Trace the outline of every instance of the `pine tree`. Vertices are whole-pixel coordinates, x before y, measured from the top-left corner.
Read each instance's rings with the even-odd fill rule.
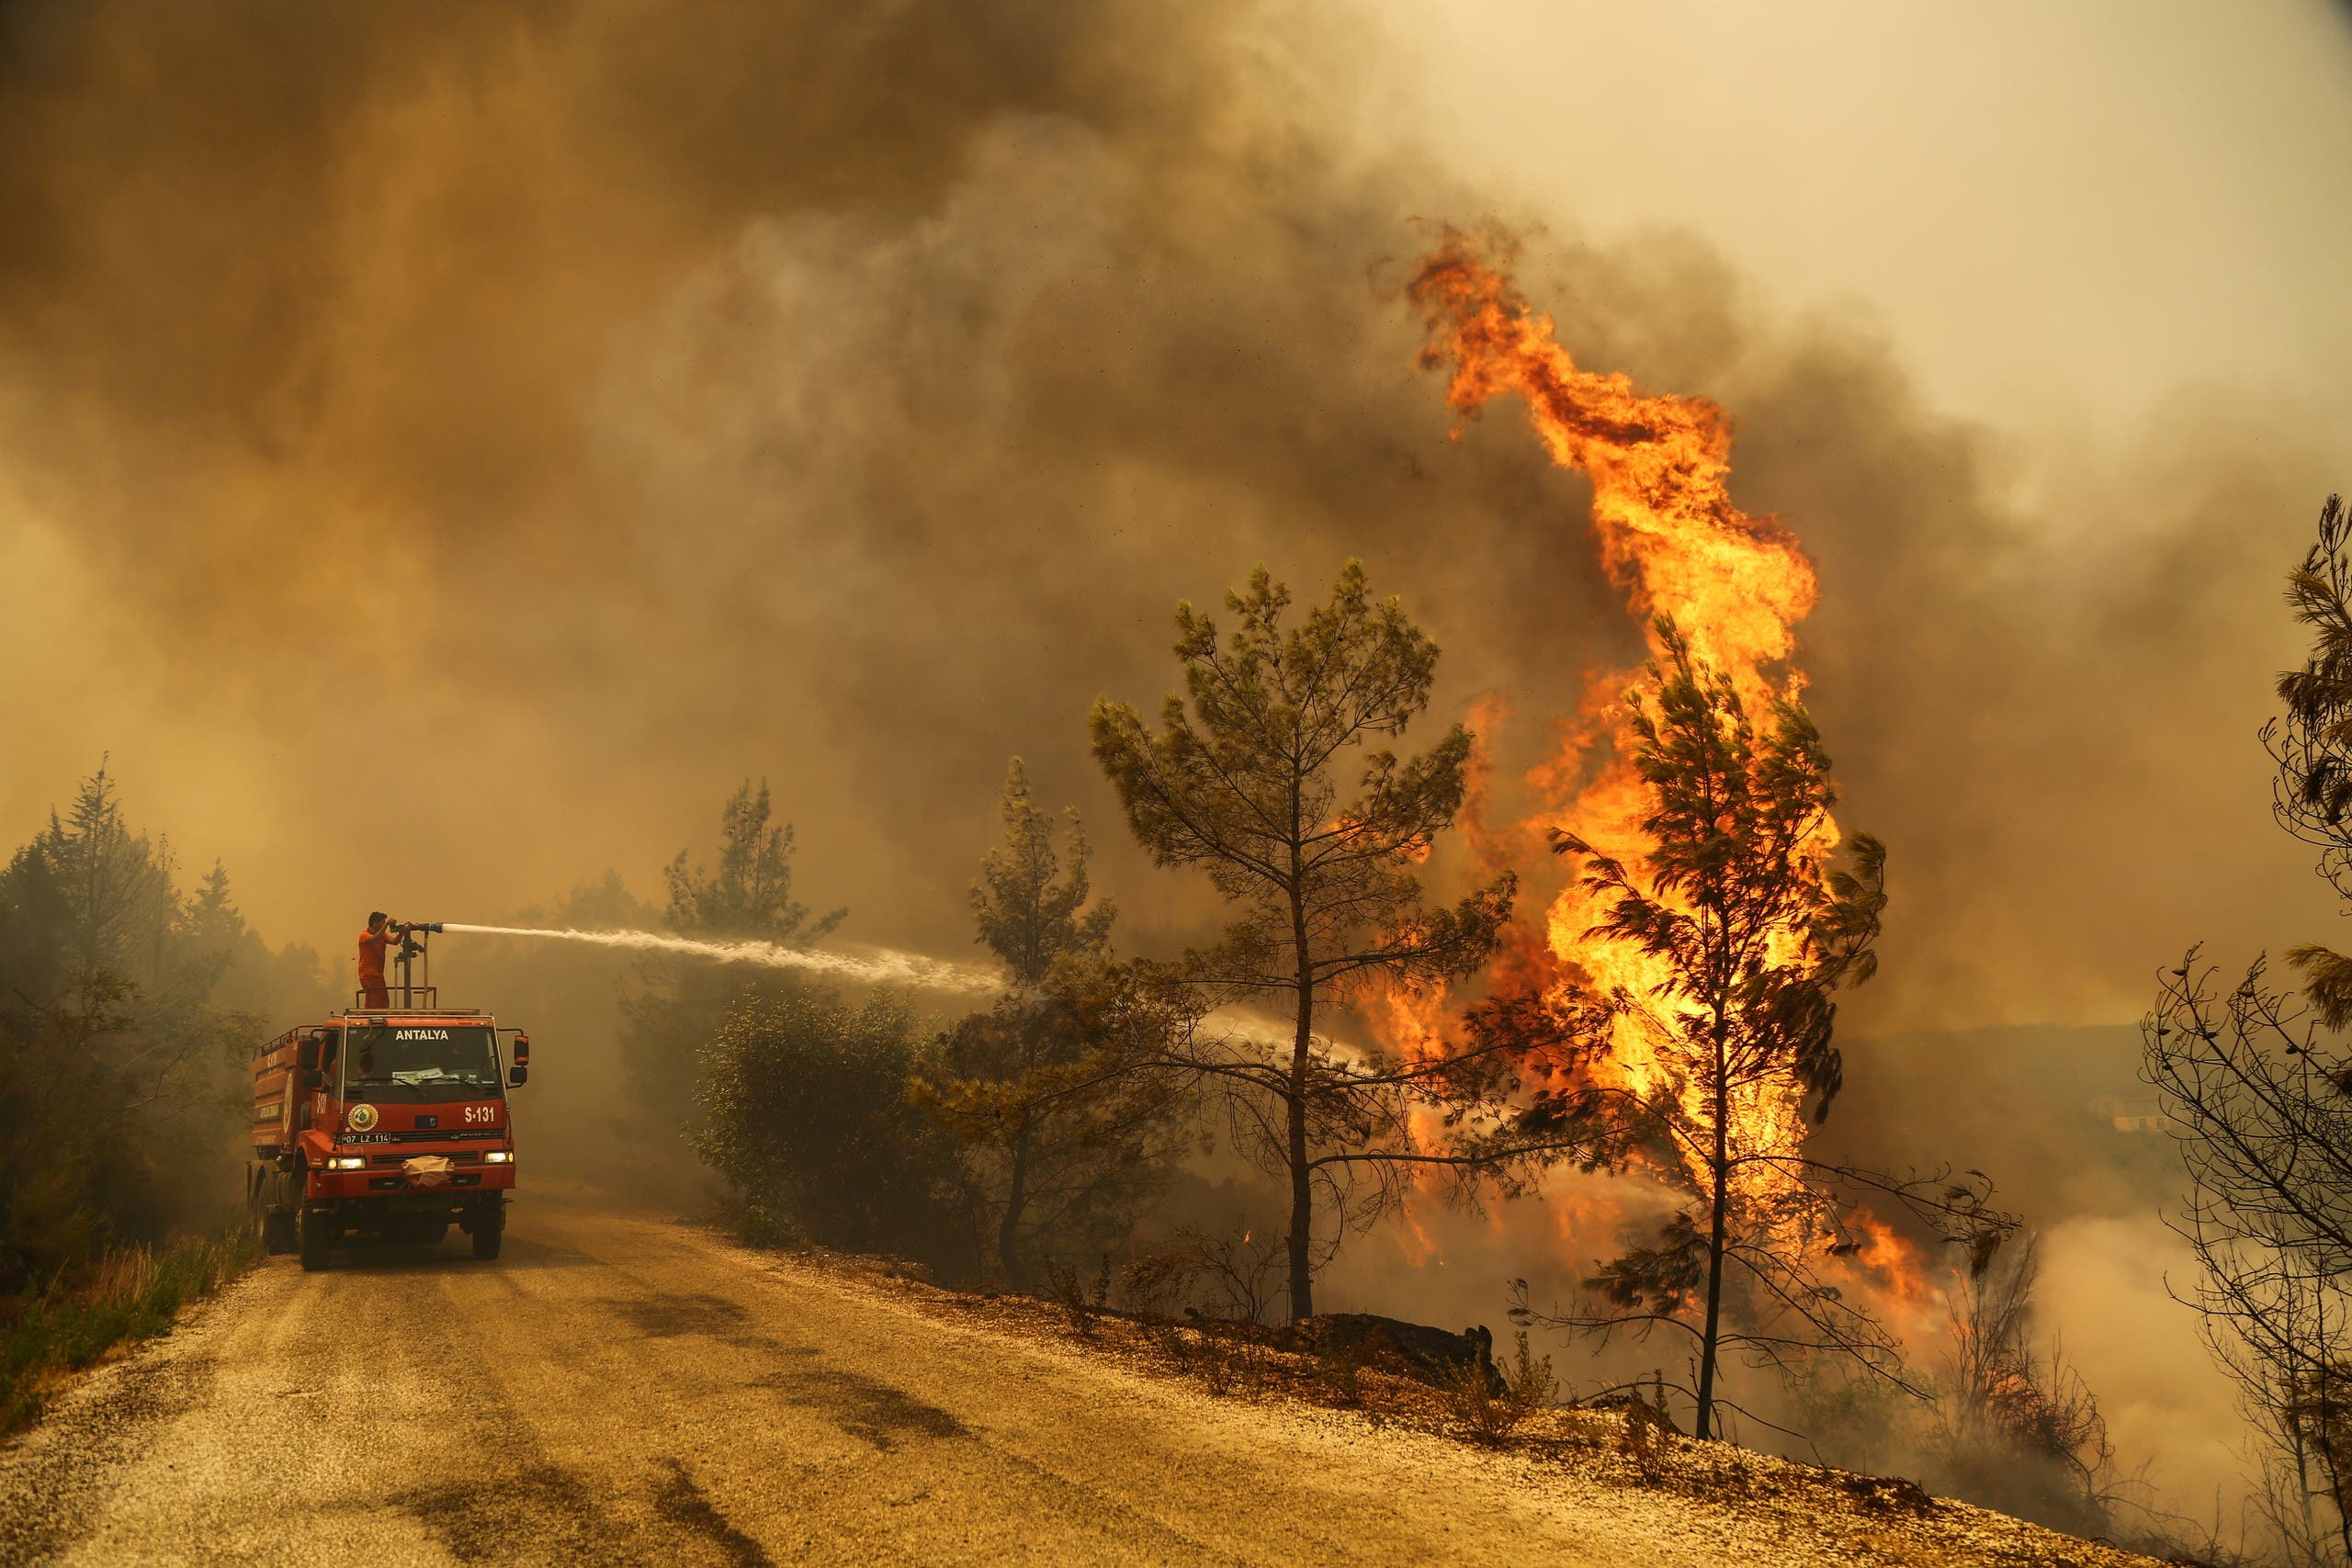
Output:
[[[683,850],[664,872],[670,899],[665,921],[674,931],[692,935],[761,940],[791,946],[811,945],[831,932],[846,916],[846,910],[834,910],[811,921],[809,908],[792,897],[795,837],[791,824],[774,824],[769,786],[763,779],[754,787],[748,779],[727,801],[721,811],[721,851],[716,873],[690,863],[689,852]]]
[[[1012,760],[1001,804],[1002,841],[987,855],[969,896],[979,942],[999,956],[1016,992],[1041,985],[1057,963],[1065,957],[1091,956],[1106,950],[1116,909],[1105,899],[1088,910],[1090,848],[1075,808],[1067,813],[1067,871],[1054,850],[1050,818],[1034,803],[1022,760]]]
[[[1592,934],[1639,949],[1660,962],[1655,986],[1593,998],[1600,1017],[1621,1039],[1629,1031],[1659,1069],[1644,1088],[1623,1091],[1625,1113],[1668,1147],[1657,1170],[1687,1199],[1652,1244],[1631,1248],[1587,1283],[1607,1304],[1566,1321],[1592,1333],[1668,1323],[1690,1334],[1697,1348],[1697,1435],[1715,1431],[1721,1355],[1727,1343],[1770,1357],[1801,1342],[1844,1350],[1884,1370],[1895,1364],[1891,1341],[1857,1310],[1811,1279],[1810,1256],[1841,1247],[1836,1207],[1802,1153],[1795,1107],[1825,1118],[1843,1072],[1833,1037],[1836,990],[1871,976],[1883,897],[1883,847],[1865,834],[1852,838],[1848,868],[1826,870],[1820,852],[1837,795],[1817,728],[1794,700],[1774,699],[1759,723],[1727,677],[1699,661],[1675,625],[1661,618],[1645,690],[1632,695],[1633,761],[1649,804],[1640,825],[1651,845],[1638,863],[1611,858],[1573,833],[1555,833],[1555,850],[1582,861],[1582,881],[1607,909]],[[1736,1284],[1755,1321],[1744,1331],[1726,1328],[1725,1306]]]
[[[213,868],[201,881],[187,903],[185,919],[188,935],[202,951],[226,953],[246,934],[247,926],[232,896],[229,876],[224,865],[217,860]]]
[[[127,824],[112,777],[104,765],[82,781],[63,818],[52,810],[47,829],[34,842],[34,852],[44,858],[67,904],[67,946],[85,976],[108,974],[153,981],[160,967],[160,939],[175,913],[168,853]]]
[[[1003,840],[985,858],[970,896],[978,940],[1003,962],[1009,992],[992,1010],[967,1018],[944,1032],[914,1085],[914,1096],[979,1156],[998,1267],[1014,1289],[1027,1288],[1032,1257],[1054,1251],[1083,1255],[1123,1240],[1138,1203],[1160,1184],[1185,1134],[1185,1099],[1178,1077],[1159,1066],[1172,1039],[1191,1023],[1182,995],[1154,983],[1147,966],[1115,963],[1109,940],[1115,911],[1106,900],[1087,908],[1089,848],[1075,810],[1069,812],[1065,856],[1055,852],[1050,818],[1034,803],[1021,761],[1012,760],[1001,805]]]
[[[2352,1056],[2339,1032],[2352,1024],[2352,957],[2316,942],[2287,952],[2302,975],[2301,1000],[2274,986],[2260,957],[2238,979],[2201,961],[2196,947],[2160,976],[2155,1008],[2143,1021],[2143,1077],[2156,1088],[2189,1184],[2185,1200],[2167,1219],[2199,1263],[2192,1295],[2205,1342],[2254,1427],[2254,1506],[2295,1562],[2352,1562]],[[2289,581],[2288,600],[2312,639],[2303,666],[2278,679],[2284,713],[2260,732],[2275,763],[2272,811],[2282,829],[2320,852],[2317,870],[2343,899],[2352,900],[2352,513],[2331,493],[2320,511],[2316,539]]]
[[[1374,604],[1360,561],[1347,563],[1329,603],[1289,623],[1290,592],[1259,568],[1244,593],[1227,593],[1230,635],[1184,604],[1175,616],[1186,697],[1168,696],[1156,732],[1131,705],[1098,700],[1091,717],[1093,753],[1118,794],[1133,833],[1161,867],[1201,867],[1235,916],[1221,944],[1188,953],[1184,971],[1208,999],[1281,1009],[1287,1037],[1276,1047],[1238,1033],[1202,1041],[1193,1065],[1228,1093],[1247,1147],[1287,1180],[1290,1314],[1311,1315],[1318,1201],[1344,1214],[1362,1178],[1374,1178],[1375,1201],[1354,1211],[1364,1220],[1397,1193],[1388,1176],[1411,1140],[1403,1107],[1417,1070],[1368,1054],[1335,1054],[1323,1025],[1329,1006],[1376,986],[1442,980],[1476,970],[1495,949],[1515,890],[1508,875],[1445,908],[1426,904],[1416,867],[1460,809],[1472,737],[1457,724],[1421,756],[1402,759],[1374,742],[1401,734],[1428,705],[1440,651],[1394,598]]]
[[[187,1213],[196,1190],[187,1176],[213,1162],[250,1089],[243,1054],[263,1029],[262,1020],[213,1006],[211,997],[232,954],[204,940],[233,913],[221,870],[185,904],[175,886],[168,846],[132,829],[103,765],[0,874],[0,1290],[12,1288],[30,1273],[73,1265],[115,1240],[154,1239]]]
[[[720,851],[716,869],[706,869],[683,850],[664,870],[669,897],[663,922],[681,934],[725,939],[760,940],[787,946],[812,946],[837,929],[848,912],[840,908],[817,917],[793,895],[796,842],[791,824],[775,822],[768,784],[747,780],[727,799],[720,811]],[[692,1112],[695,1063],[729,1009],[755,998],[778,998],[803,986],[799,977],[781,971],[726,967],[664,958],[649,959],[638,967],[643,990],[624,999],[623,1056],[629,1068],[637,1108],[658,1135],[666,1137]]]

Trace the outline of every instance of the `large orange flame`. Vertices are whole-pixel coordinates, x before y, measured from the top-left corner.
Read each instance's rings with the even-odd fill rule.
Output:
[[[1521,396],[1539,436],[1556,463],[1587,475],[1593,489],[1592,515],[1606,568],[1631,591],[1631,608],[1644,618],[1668,614],[1682,627],[1701,659],[1730,674],[1750,700],[1793,688],[1794,625],[1812,610],[1817,594],[1814,569],[1792,534],[1775,518],[1751,516],[1733,503],[1726,490],[1732,434],[1725,412],[1706,399],[1645,394],[1623,374],[1581,371],[1556,339],[1551,317],[1529,310],[1504,273],[1482,258],[1467,236],[1451,235],[1409,285],[1408,297],[1434,331],[1423,359],[1430,366],[1452,364],[1448,404],[1465,415],[1507,391]]]
[[[1408,285],[1408,296],[1430,330],[1424,367],[1450,368],[1449,405],[1467,416],[1502,394],[1517,393],[1552,460],[1588,477],[1602,560],[1657,652],[1655,617],[1670,617],[1702,660],[1724,674],[1751,711],[1802,692],[1794,627],[1816,603],[1815,573],[1792,533],[1774,517],[1746,513],[1728,495],[1732,431],[1727,413],[1706,399],[1643,392],[1625,375],[1581,370],[1557,339],[1551,317],[1530,309],[1476,239],[1451,231]],[[1623,750],[1623,694],[1637,672],[1619,670],[1597,676],[1553,755],[1529,775],[1553,805],[1539,825],[1566,829],[1631,868],[1643,866],[1653,845],[1640,826],[1649,800]],[[1656,998],[1668,975],[1663,962],[1623,942],[1589,934],[1606,912],[1582,886],[1571,882],[1547,910],[1544,936],[1552,968],[1547,986]],[[1740,1152],[1796,1153],[1806,1126],[1793,1085],[1753,1093],[1732,1106],[1732,1136]],[[1663,1088],[1668,1067],[1644,1030],[1622,1018],[1601,1072],[1638,1093]],[[1826,824],[1810,849],[1826,860],[1839,841],[1835,824]],[[1412,1009],[1416,1034],[1431,1027],[1427,1001]],[[1778,1181],[1770,1166],[1746,1168],[1759,1187]],[[1873,1260],[1902,1272],[1893,1247],[1879,1246]],[[1803,939],[1789,931],[1784,951],[1792,958]]]

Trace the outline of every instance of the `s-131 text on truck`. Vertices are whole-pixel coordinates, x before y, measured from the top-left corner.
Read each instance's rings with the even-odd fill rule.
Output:
[[[477,1010],[441,1007],[434,986],[413,983],[413,969],[438,924],[397,924],[399,981],[377,995],[390,1006],[355,1007],[277,1036],[256,1050],[253,1065],[254,1104],[247,1203],[264,1247],[270,1254],[298,1251],[304,1270],[325,1269],[334,1248],[348,1236],[433,1246],[456,1224],[469,1235],[476,1258],[495,1259],[501,1249],[507,1194],[515,1185],[515,1156],[506,1090],[527,1080],[529,1037]],[[513,1035],[512,1066],[501,1062],[500,1036]]]

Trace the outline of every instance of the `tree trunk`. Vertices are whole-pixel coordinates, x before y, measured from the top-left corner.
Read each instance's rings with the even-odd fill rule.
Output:
[[[1312,1019],[1310,992],[1302,989],[1290,1089],[1287,1099],[1287,1160],[1291,1174],[1292,1213],[1288,1239],[1290,1317],[1293,1323],[1312,1315],[1312,1235],[1313,1231],[1312,1171],[1308,1162],[1306,1112],[1307,1059]]]
[[[1007,1201],[999,1229],[998,1243],[1000,1261],[1009,1287],[1017,1292],[1026,1289],[1026,1280],[1018,1252],[1019,1224],[1026,1201],[1025,1190],[1029,1149],[1025,1128],[1014,1139],[1012,1149],[1012,1160]]]
[[[1306,1134],[1306,1106],[1314,1001],[1313,967],[1308,951],[1304,902],[1295,891],[1292,897],[1297,994],[1294,1055],[1287,1103],[1286,1154],[1292,1185],[1292,1216],[1288,1238],[1290,1320],[1295,1323],[1313,1314],[1312,1280],[1313,1194]],[[1295,878],[1298,856],[1294,845],[1293,863]]]
[[[1729,1108],[1724,1043],[1719,1028],[1715,1043],[1715,1101],[1713,1122],[1713,1155],[1711,1162],[1712,1201],[1707,1290],[1694,1433],[1702,1440],[1713,1437],[1713,1405],[1719,1342],[1723,1270],[1727,1226],[1728,1142]]]

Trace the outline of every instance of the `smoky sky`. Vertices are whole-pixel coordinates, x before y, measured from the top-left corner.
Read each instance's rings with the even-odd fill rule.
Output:
[[[962,889],[989,836],[1006,758],[1023,755],[1043,796],[1083,807],[1135,946],[1166,945],[1215,918],[1203,889],[1143,864],[1083,752],[1083,714],[1100,694],[1149,705],[1172,685],[1170,613],[1269,566],[1309,597],[1357,556],[1446,649],[1432,727],[1492,696],[1511,715],[1492,737],[1505,816],[1589,674],[1638,658],[1634,626],[1593,559],[1581,481],[1546,467],[1513,406],[1491,408],[1455,441],[1397,289],[1438,223],[1500,217],[1529,232],[1520,276],[1582,364],[1723,402],[1736,416],[1735,498],[1788,521],[1820,564],[1822,604],[1803,631],[1811,696],[1849,791],[1845,817],[1891,845],[1887,966],[1858,1016],[1913,1025],[2130,1016],[2154,965],[2199,936],[2238,951],[2328,933],[2304,857],[2269,827],[2256,727],[2296,641],[2277,594],[2331,479],[2313,441],[2256,398],[2184,390],[2053,482],[2022,482],[2014,431],[1956,422],[1926,403],[1894,344],[1862,319],[1761,303],[1732,256],[1675,233],[1588,239],[1573,214],[1512,211],[1472,167],[1350,137],[1352,73],[1383,42],[1321,6],[1145,4],[156,7],[15,3],[0,9],[0,626],[10,751],[0,810],[20,834],[107,752],[140,815],[200,863],[220,855],[267,931],[336,950],[356,913],[488,920],[616,867],[644,893],[742,776],[765,776],[797,829],[805,893],[853,909],[845,935],[963,952]]]

